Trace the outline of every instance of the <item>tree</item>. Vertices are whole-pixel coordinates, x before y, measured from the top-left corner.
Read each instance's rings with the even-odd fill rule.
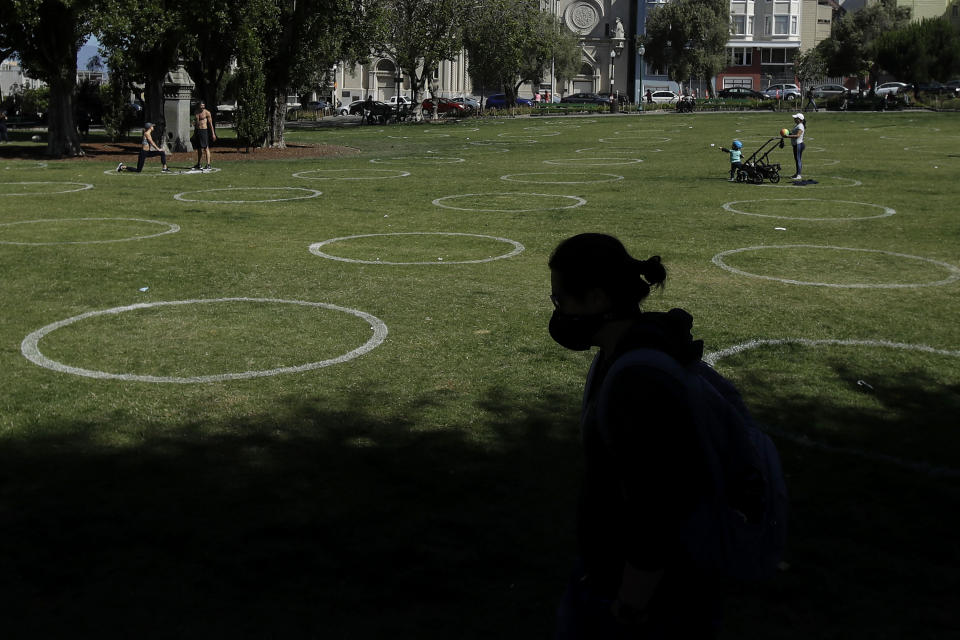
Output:
[[[81,45],[92,31],[91,22],[96,7],[95,0],[0,0],[0,52],[15,56],[30,75],[46,83],[50,89],[47,147],[44,154],[54,157],[83,155],[74,119],[74,95],[77,71],[77,56]]]
[[[525,82],[540,83],[555,53],[569,56],[569,38],[563,34],[564,29],[555,17],[541,10],[537,0],[486,0],[475,4],[468,16],[468,21],[464,31],[464,45],[468,53],[469,72],[474,85],[484,87],[499,87],[506,95],[508,104],[513,104],[518,88]],[[561,62],[568,62],[565,56]]]
[[[443,60],[454,60],[462,48],[463,17],[468,6],[467,0],[384,0],[380,6],[381,14],[377,19],[382,31],[379,53],[392,59],[410,80],[414,104],[419,104],[428,82]],[[434,99],[434,119],[438,102]]]
[[[377,14],[366,5],[375,6],[372,2],[356,2],[352,0],[273,0],[269,12],[265,13],[257,27],[264,72],[268,129],[265,145],[284,148],[284,134],[286,114],[286,97],[290,91],[298,93],[338,61],[359,62],[369,57],[369,43],[373,42],[373,17]]]
[[[794,61],[794,72],[803,87],[824,77],[827,71],[827,64],[817,49],[810,49],[797,55]]]
[[[818,44],[816,48],[820,56],[826,61],[828,74],[836,76],[847,75],[856,75],[859,79],[869,75],[871,85],[875,85],[878,69],[876,62],[876,43],[883,33],[898,30],[908,25],[911,11],[910,7],[898,7],[896,0],[879,0],[881,1],[867,6],[855,13],[845,15],[833,23],[831,37]]]
[[[674,0],[651,13],[646,24],[646,34],[643,39],[646,50],[645,57],[651,66],[667,70],[670,79],[681,84],[695,77],[713,79],[728,63],[726,45],[730,32],[729,4],[724,0]]]
[[[553,71],[556,85],[564,86],[579,74],[583,63],[583,53],[578,36],[566,28],[562,21],[558,19],[556,36],[553,47],[552,58]],[[557,94],[557,87],[552,87],[551,92]]]
[[[103,3],[96,20],[96,30],[103,49],[120,54],[112,57],[115,68],[119,68],[134,81],[142,82],[145,87],[145,119],[156,124],[159,144],[165,139],[165,124],[163,87],[166,75],[178,62],[181,46],[187,36],[183,11],[188,4],[187,0],[111,0]]]
[[[960,67],[960,33],[945,19],[939,18],[910,24],[904,28],[881,34],[876,43],[876,61],[879,66],[902,80],[914,83],[928,82],[933,79],[944,81],[950,78]]]
[[[263,60],[258,39],[252,26],[246,23],[238,29],[237,36],[238,49],[236,81],[238,106],[235,116],[235,130],[239,141],[248,148],[261,145],[266,138],[267,132],[266,107],[266,96],[263,69]]]

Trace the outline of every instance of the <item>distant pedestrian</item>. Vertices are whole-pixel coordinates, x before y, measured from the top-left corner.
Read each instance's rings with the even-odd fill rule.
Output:
[[[0,109],[0,143],[5,143],[9,142],[7,130],[7,115],[5,110]]]
[[[129,168],[122,163],[118,163],[117,172],[133,172],[142,173],[146,158],[160,156],[162,165],[162,173],[172,173],[167,166],[167,154],[153,140],[152,135],[154,128],[154,124],[147,121],[144,125],[144,130],[141,142],[141,148],[139,152],[138,161],[136,169]]]
[[[649,88],[648,88],[645,93],[645,99],[648,105],[653,103],[652,92]]]
[[[815,98],[813,87],[809,87],[807,90],[806,95],[808,101],[804,111],[808,111],[811,107],[816,113],[818,109]]]
[[[539,91],[537,91],[534,95],[534,106],[539,107],[541,102],[541,95]]]
[[[216,141],[216,137],[212,115],[206,108],[205,102],[201,101],[198,106],[194,118],[195,133],[197,157],[197,161],[192,170],[201,170],[201,160],[205,159],[205,165],[202,170],[207,171],[211,171],[211,159],[210,146],[211,142]]]

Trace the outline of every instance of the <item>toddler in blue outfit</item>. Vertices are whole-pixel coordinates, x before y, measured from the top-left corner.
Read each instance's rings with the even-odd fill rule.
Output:
[[[737,172],[742,166],[742,143],[738,140],[733,140],[731,148],[720,147],[720,152],[728,152],[730,155],[730,174],[729,181],[735,181]]]

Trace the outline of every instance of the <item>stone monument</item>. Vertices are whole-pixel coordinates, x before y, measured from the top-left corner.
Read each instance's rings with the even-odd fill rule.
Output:
[[[192,133],[191,112],[191,100],[195,84],[182,64],[175,69],[170,71],[166,74],[163,86],[164,100],[164,115],[166,123],[164,142],[168,149],[173,152],[190,152],[194,150],[190,141]]]

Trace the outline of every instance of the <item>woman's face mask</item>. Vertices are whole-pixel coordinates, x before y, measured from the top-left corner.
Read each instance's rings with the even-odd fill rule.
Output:
[[[578,351],[588,350],[593,344],[592,339],[598,332],[607,320],[607,314],[603,313],[591,314],[562,314],[559,309],[555,309],[549,323],[549,333],[556,342],[567,349]]]

